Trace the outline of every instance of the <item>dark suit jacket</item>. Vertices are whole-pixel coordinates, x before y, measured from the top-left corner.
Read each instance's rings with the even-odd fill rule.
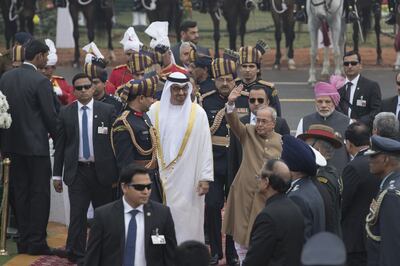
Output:
[[[57,127],[57,136],[55,146],[53,176],[61,176],[64,164],[64,172],[63,179],[66,185],[71,185],[75,179],[78,167],[79,147],[79,143],[80,139],[79,134],[78,105],[77,101],[61,109],[58,120]],[[110,135],[112,125],[115,119],[115,110],[113,106],[102,102],[94,101],[93,108],[93,146],[95,161],[95,167],[98,180],[103,186],[109,186],[118,179],[118,173],[115,159],[111,144]],[[98,134],[98,128],[104,125],[108,130],[108,134]]]
[[[381,107],[381,93],[379,85],[377,82],[370,80],[360,75],[354,94],[352,105],[351,118],[359,120],[369,126],[371,126],[374,118],[376,114],[380,111]],[[339,89],[339,92],[341,99],[339,103],[339,108],[343,114],[346,102],[345,98],[346,96],[346,85]],[[366,101],[366,106],[357,106],[357,100],[362,99]]]
[[[391,112],[395,114],[396,114],[397,104],[398,106],[398,97],[397,95],[383,100],[382,99],[381,112]]]
[[[229,187],[233,181],[239,168],[242,161],[242,147],[240,142],[234,134],[230,134],[230,143],[228,155],[228,160],[230,167],[228,167],[228,172],[227,183]],[[290,129],[285,119],[277,117],[275,128],[275,132],[281,135],[290,134]],[[243,124],[247,124],[250,123],[250,115],[246,115],[240,118],[240,119]],[[227,195],[229,191],[227,188]]]
[[[121,199],[98,208],[94,211],[94,220],[90,232],[85,259],[85,266],[108,266],[113,265],[118,266],[122,265],[124,256],[125,238],[124,207]],[[144,225],[145,252],[146,262],[148,266],[165,266],[174,265],[173,258],[177,243],[175,233],[174,224],[170,210],[168,207],[150,200],[144,207],[145,220]],[[151,235],[154,235],[157,228],[158,233],[165,236],[166,245],[153,245],[151,239]]]
[[[174,56],[175,62],[176,65],[183,66],[181,61],[180,58],[180,47],[181,43],[182,42],[178,43],[174,46],[171,49],[172,52]],[[198,45],[196,45],[197,53],[199,54],[208,55],[209,57],[210,53],[209,49]]]
[[[10,128],[6,130],[1,130],[1,146],[2,152],[9,152],[22,155],[35,156],[49,156],[49,133],[53,138],[56,132],[57,116],[54,104],[53,89],[49,79],[38,72],[31,66],[23,63],[22,66],[4,73],[0,81],[0,89],[6,97],[10,107],[9,111],[12,119],[12,123]]]
[[[304,238],[304,225],[303,216],[299,208],[284,194],[276,194],[267,200],[266,206],[257,217],[252,228],[249,248],[242,266],[293,266],[300,265],[300,259]]]
[[[365,219],[369,211],[369,208],[373,198],[376,196],[379,190],[380,179],[372,175],[369,171],[369,157],[364,155],[364,151],[357,154],[355,158],[344,168],[342,176],[343,185],[342,200],[342,225],[343,239],[348,253],[355,252],[366,252],[366,242]]]

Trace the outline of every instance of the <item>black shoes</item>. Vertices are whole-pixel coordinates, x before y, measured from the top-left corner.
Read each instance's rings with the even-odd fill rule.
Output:
[[[300,9],[302,10],[298,10],[295,14],[294,17],[296,21],[303,23],[307,23],[307,15],[304,9]]]
[[[390,25],[394,25],[396,22],[396,14],[395,16],[394,12],[390,12],[386,20],[385,21],[386,24]]]
[[[77,263],[79,259],[80,258],[69,251],[65,249],[63,249],[57,248],[59,249],[54,249],[53,252],[57,257],[69,259],[67,260],[72,263]]]
[[[227,257],[227,265],[230,266],[240,266],[240,262],[238,258],[236,257]]]

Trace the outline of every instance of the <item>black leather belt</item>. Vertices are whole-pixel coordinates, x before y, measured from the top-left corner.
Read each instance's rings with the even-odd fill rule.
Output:
[[[78,161],[78,165],[80,166],[89,167],[94,167],[95,163],[93,162],[88,162],[90,161],[86,162]]]

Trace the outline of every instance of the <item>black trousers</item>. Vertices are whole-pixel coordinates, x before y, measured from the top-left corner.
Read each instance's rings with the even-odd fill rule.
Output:
[[[222,225],[222,220],[221,211],[224,205],[224,199],[225,177],[220,177],[214,176],[214,182],[210,182],[209,191],[206,195],[205,200],[206,207],[205,208],[205,222],[207,231],[209,238],[210,247],[212,256],[218,255],[220,259],[223,257],[222,244],[222,237],[221,233]],[[226,257],[229,258],[236,257],[237,255],[232,236],[226,235],[226,241],[225,245]]]
[[[112,189],[111,184],[108,188],[102,185],[98,182],[94,165],[83,165],[79,164],[78,167],[76,177],[72,185],[68,186],[68,190],[70,205],[70,224],[68,230],[68,234],[66,246],[67,252],[79,258],[83,258],[86,250],[87,230],[87,212],[91,201],[94,209],[112,201]]]
[[[367,264],[367,252],[355,252],[351,253],[347,253],[347,261],[346,265],[349,266],[366,266]]]
[[[48,248],[46,237],[47,235],[46,230],[49,216],[50,204],[50,191],[51,165],[49,156],[28,156],[10,153],[5,155],[11,159],[10,170],[10,186],[11,204],[15,209],[18,230],[20,235],[19,241],[17,245],[19,253],[34,252],[39,252]]]

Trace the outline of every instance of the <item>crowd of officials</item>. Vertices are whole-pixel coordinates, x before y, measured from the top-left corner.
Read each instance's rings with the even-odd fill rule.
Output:
[[[199,45],[199,34],[196,21],[185,21],[181,27],[181,42],[173,46],[169,43],[167,22],[153,22],[144,32],[152,38],[149,46],[142,44],[132,27],[127,30],[121,43],[127,58],[126,64],[115,67],[108,76],[106,61],[94,42],[82,47],[86,54],[83,71],[75,75],[70,83],[62,77],[53,75],[57,62],[56,48],[51,40],[40,41],[25,33],[18,33],[12,50],[13,68],[1,75],[0,90],[9,102],[12,121],[11,128],[1,130],[1,154],[11,159],[10,178],[10,204],[14,213],[19,234],[17,245],[18,254],[41,255],[57,255],[79,265],[217,265],[225,255],[227,265],[307,265],[392,266],[400,264],[400,145],[399,138],[400,96],[382,100],[379,84],[363,76],[361,56],[352,50],[343,56],[344,77],[332,76],[328,82],[318,82],[315,86],[315,111],[301,117],[294,137],[282,114],[277,87],[261,78],[262,55],[267,51],[265,41],[259,41],[253,46],[242,47],[237,51],[226,50],[220,58],[211,58],[209,50]],[[65,249],[53,249],[48,246],[46,229],[49,217],[51,181],[55,190],[61,194],[67,185],[70,208],[70,221]],[[96,211],[88,229],[87,213],[90,203]],[[400,75],[395,75],[395,81],[400,95]]]

